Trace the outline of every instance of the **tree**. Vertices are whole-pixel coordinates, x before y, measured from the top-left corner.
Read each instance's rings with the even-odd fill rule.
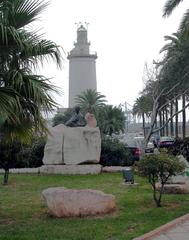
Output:
[[[175,33],[170,36],[166,36],[165,39],[170,42],[162,48],[162,51],[165,51],[166,53],[163,63],[162,71],[164,78],[168,79],[174,83],[178,82],[178,81],[182,83],[179,88],[179,90],[184,92],[188,87],[188,83],[189,71],[188,72],[189,62],[188,58],[189,50],[189,33],[186,31],[182,32],[179,32]],[[186,120],[185,107],[186,102],[185,101],[185,93],[181,96],[183,104],[182,106],[183,110],[183,138],[185,135],[185,124]],[[176,107],[177,109],[177,105],[176,103]],[[177,121],[178,117],[176,117]]]
[[[183,76],[182,66],[184,66],[179,62],[183,59],[179,58],[174,58],[173,57],[174,61],[165,61],[163,60],[161,64],[156,63],[160,70],[155,72],[151,71],[152,75],[148,73],[148,81],[146,81],[146,86],[142,93],[141,92],[142,96],[149,96],[150,100],[152,104],[150,115],[150,122],[148,132],[146,133],[143,145],[144,150],[150,138],[153,134],[160,131],[165,128],[170,121],[178,114],[182,112],[189,104],[186,104],[182,109],[175,112],[170,112],[170,116],[162,121],[162,123],[157,129],[156,124],[158,115],[162,116],[164,109],[173,104],[175,100],[181,97],[183,93],[187,93],[189,89],[187,82],[185,78],[185,75]],[[176,64],[178,64],[177,68],[173,71]],[[177,76],[174,78],[174,74]]]
[[[176,112],[172,113],[169,118],[164,121],[164,124],[158,128],[155,128],[155,124],[157,117],[158,113],[160,113],[165,107],[170,105],[171,104],[183,94],[179,92],[173,97],[172,95],[175,90],[179,85],[180,84],[179,82],[172,87],[170,88],[166,87],[162,88],[161,82],[157,81],[155,82],[154,83],[154,88],[152,93],[151,93],[153,105],[152,107],[152,111],[150,117],[151,119],[148,132],[147,133],[144,140],[144,147],[147,146],[148,141],[149,143],[150,138],[154,133],[158,132],[166,126],[176,115],[180,113],[189,106],[189,103],[184,106],[185,107],[181,109]],[[164,103],[162,104],[161,98],[164,98]],[[187,92],[189,91],[188,87],[185,92]]]
[[[138,98],[137,98],[133,107],[133,115],[138,115],[136,116],[142,117],[143,126],[144,136],[146,135],[145,128],[145,114],[148,118],[149,117],[152,109],[152,105],[151,98],[149,95],[142,95]]]
[[[87,89],[87,90],[83,92],[79,95],[77,95],[75,99],[76,103],[80,106],[83,111],[86,112],[94,113],[100,108],[104,106],[106,101],[105,96],[100,94],[100,93],[93,89]]]
[[[163,17],[169,17],[177,6],[184,0],[167,0],[164,6],[163,13]],[[179,28],[182,31],[189,27],[189,10],[188,8],[182,18]]]
[[[0,113],[0,117],[4,124],[4,128],[9,130],[5,131],[6,137],[10,137],[12,139],[20,134],[22,139],[27,136],[31,135],[34,129],[41,131],[45,130],[45,124],[40,110],[49,111],[56,105],[50,94],[50,91],[56,91],[55,87],[49,83],[48,79],[42,76],[34,74],[33,70],[37,68],[45,60],[49,61],[51,59],[56,62],[59,67],[61,66],[61,57],[59,49],[57,45],[51,41],[43,39],[39,33],[35,31],[32,32],[29,24],[36,20],[38,16],[48,4],[43,1],[25,0],[8,0],[4,1],[0,1],[0,26],[1,24],[0,41],[1,48],[0,57]]]
[[[49,93],[53,91],[57,92],[55,86],[51,85],[48,79],[43,76],[32,73],[37,67],[45,61],[53,60],[61,68],[61,56],[59,48],[54,42],[42,38],[42,36],[36,31],[32,31],[30,24],[34,22],[47,5],[43,0],[40,1],[36,0],[0,0],[0,45],[1,47],[0,56],[0,125],[2,134],[0,141],[10,147],[17,138],[22,142],[28,141],[32,138],[34,131],[43,132],[47,130],[45,122],[42,114],[42,110],[46,112],[51,111],[56,104]]]
[[[149,182],[152,186],[153,190],[153,198],[155,202],[157,207],[161,207],[162,193],[163,195],[164,186],[170,177],[175,175],[178,173],[182,172],[185,168],[184,163],[180,162],[177,158],[169,156],[166,152],[162,152],[159,154],[155,154],[147,155],[140,160],[137,165],[138,166],[138,170],[141,175],[147,177]],[[160,181],[161,187],[159,193],[158,193],[157,189],[157,185],[156,185],[158,181]]]
[[[121,132],[119,131],[124,131],[125,127],[125,117],[124,113],[121,108],[115,106],[109,105],[104,105],[97,113],[97,122],[100,129],[103,134],[112,136],[113,133],[117,134]]]

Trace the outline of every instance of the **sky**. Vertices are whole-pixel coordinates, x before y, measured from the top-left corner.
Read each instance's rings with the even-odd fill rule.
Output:
[[[51,0],[50,4],[42,14],[40,20],[35,23],[35,27],[41,29],[40,31],[44,33],[44,37],[55,42],[63,48],[65,53],[63,56],[64,60],[62,70],[58,70],[53,63],[44,66],[42,72],[46,76],[52,78],[52,82],[61,89],[62,93],[60,96],[55,96],[56,101],[63,107],[68,107],[68,95],[69,67],[66,54],[73,48],[73,43],[76,39],[76,23],[81,22],[85,22],[89,23],[88,30],[88,39],[91,43],[90,51],[97,51],[98,58],[96,62],[97,84],[97,91],[106,96],[108,104],[117,105],[122,104],[126,102],[132,106],[144,86],[143,76],[144,65],[146,61],[149,65],[160,57],[159,52],[165,43],[164,36],[176,32],[180,21],[183,14],[187,8],[187,1],[182,2],[179,6],[168,19],[162,18],[162,10],[166,0],[115,0],[56,0]]]

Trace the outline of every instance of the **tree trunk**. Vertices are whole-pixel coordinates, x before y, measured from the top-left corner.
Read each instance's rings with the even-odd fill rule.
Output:
[[[162,113],[162,127],[165,123],[165,112],[163,108]],[[165,126],[162,130],[162,135],[165,136]]]
[[[166,120],[165,119],[166,123],[168,120],[168,111],[166,106],[165,112],[165,116]],[[170,135],[169,134],[169,129],[168,124],[166,124],[166,136]]]
[[[146,136],[145,127],[145,115],[146,114],[142,113],[142,122],[143,126],[144,138]]]
[[[3,185],[7,185],[8,183],[9,169],[5,169],[5,171],[3,179]]]
[[[162,112],[159,112],[159,126],[161,129],[162,125]],[[160,131],[160,136],[162,136],[162,128]]]
[[[176,114],[175,119],[175,135],[177,139],[178,137],[178,114]],[[175,102],[175,112],[178,112],[178,99],[176,99]]]
[[[186,111],[187,110],[183,109],[182,116],[182,126],[183,140],[186,136]],[[184,108],[186,103],[185,98],[185,94],[183,94],[182,97],[182,108]]]
[[[174,131],[173,124],[173,120],[171,117],[170,124],[170,135],[173,136],[174,136]],[[170,116],[174,115],[173,114],[173,104],[171,101],[170,110]]]

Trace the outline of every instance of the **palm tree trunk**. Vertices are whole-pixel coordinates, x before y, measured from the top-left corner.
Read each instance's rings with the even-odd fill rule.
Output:
[[[168,110],[166,106],[165,113],[166,123],[168,120]],[[169,134],[169,128],[167,123],[166,125],[166,136],[170,135]]]
[[[182,97],[182,106],[183,110],[182,115],[182,126],[183,140],[186,136],[186,110],[184,109],[186,102],[185,98],[185,94],[183,94]]]
[[[173,124],[173,120],[171,117],[170,124],[170,135],[173,136],[174,134]],[[171,101],[170,110],[170,118],[173,114],[173,104]]]
[[[178,137],[178,114],[176,114],[175,119],[175,135],[177,139]],[[178,112],[178,99],[176,99],[175,102],[175,112]]]
[[[161,129],[162,125],[162,112],[159,112],[159,126]],[[162,136],[162,128],[160,131],[160,136]]]
[[[163,108],[162,113],[162,126],[164,126],[165,122],[165,112]],[[165,136],[165,126],[162,130],[162,135]]]
[[[145,127],[145,115],[146,114],[142,113],[142,122],[143,126],[144,138],[146,136]]]

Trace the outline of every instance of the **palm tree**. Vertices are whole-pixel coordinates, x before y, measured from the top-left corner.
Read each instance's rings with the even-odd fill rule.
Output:
[[[145,116],[149,117],[150,113],[150,112],[152,109],[152,100],[150,96],[148,95],[142,95],[138,98],[137,98],[133,107],[133,115],[138,115],[136,116],[142,117],[142,121],[143,127],[144,135],[145,137]]]
[[[29,24],[36,20],[40,13],[44,10],[47,5],[43,0],[0,0],[0,24],[1,28],[0,35],[0,47],[1,45],[0,57],[0,118],[3,119],[4,129],[7,129],[6,134],[12,139],[20,134],[21,134],[22,138],[33,132],[33,129],[42,131],[45,130],[45,124],[40,110],[49,111],[56,105],[50,94],[51,91],[56,91],[55,86],[51,85],[49,81],[45,77],[34,74],[33,71],[35,69],[46,60],[47,61],[51,60],[55,61],[58,66],[61,67],[61,55],[58,47],[54,42],[44,39],[35,31],[31,31],[31,27]]]
[[[47,131],[45,122],[42,114],[42,110],[46,112],[51,110],[56,104],[50,95],[52,91],[58,92],[57,91],[56,87],[50,84],[49,80],[43,76],[37,75],[33,72],[38,66],[46,61],[52,60],[56,63],[58,67],[61,67],[61,56],[59,48],[54,42],[42,38],[42,36],[36,31],[32,31],[31,28],[30,23],[34,22],[47,5],[43,0],[0,0],[0,44],[1,48],[0,55],[0,124],[1,130],[0,143],[6,142],[7,146],[7,152],[11,152],[11,146],[14,140],[18,139],[23,142],[30,141],[34,131],[42,132]],[[5,175],[7,174],[8,169],[5,169]],[[9,180],[5,176],[6,181]]]
[[[100,94],[100,93],[93,89],[86,89],[88,90],[84,91],[80,94],[76,96],[75,100],[76,102],[81,108],[84,112],[96,113],[98,109],[104,106],[106,101],[105,96]]]
[[[121,108],[115,106],[109,105],[105,105],[98,111],[97,118],[98,126],[103,134],[112,136],[113,133],[119,134],[121,130],[123,132],[125,128],[125,115]]]
[[[170,87],[179,82],[180,82],[179,86],[177,87],[176,91],[172,97],[180,92],[182,94],[184,94],[188,88],[189,66],[189,57],[188,59],[189,51],[189,32],[185,31],[186,32],[179,32],[175,33],[170,36],[167,36],[164,38],[170,42],[161,49],[166,52],[163,62],[163,65],[161,70],[161,74],[164,79],[164,83],[165,82],[170,85]],[[186,118],[185,111],[185,104],[184,97],[182,97],[183,101],[183,106],[182,104],[183,112],[183,136],[185,136],[185,121],[186,123],[185,116]],[[173,124],[171,124],[171,132],[173,135]],[[172,115],[173,111],[174,110],[171,110],[170,115]],[[178,116],[176,116],[176,123],[178,119]],[[178,112],[178,108],[176,104],[176,109]],[[176,134],[177,136],[178,129],[176,130]]]
[[[164,6],[163,13],[163,17],[169,17],[177,6],[184,0],[167,0]],[[182,31],[188,29],[189,25],[189,9],[187,9],[181,21],[179,28]]]

